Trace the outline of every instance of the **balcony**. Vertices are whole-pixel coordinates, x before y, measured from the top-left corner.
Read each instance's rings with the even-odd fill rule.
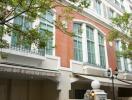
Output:
[[[70,61],[70,66],[73,73],[86,74],[100,76],[104,76],[106,71],[106,69],[100,66],[87,64],[88,63],[84,64],[83,62],[80,62],[73,60]]]
[[[25,48],[21,46],[9,46],[9,48],[4,48],[3,47],[2,52],[9,54],[21,56],[26,57],[38,59],[40,59],[44,60],[45,59],[44,55],[45,57],[45,50],[43,49],[33,49]]]
[[[60,67],[60,58],[53,55],[47,55],[45,54],[45,50],[43,49],[28,49],[21,46],[9,46],[9,48],[5,48],[1,49],[2,52],[7,54],[7,58],[5,59],[0,59],[0,62],[11,63],[11,64],[15,64],[23,66],[31,66],[35,68],[47,69],[52,70],[58,70],[58,67]]]

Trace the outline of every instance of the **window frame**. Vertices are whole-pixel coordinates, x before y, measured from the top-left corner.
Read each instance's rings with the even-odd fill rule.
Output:
[[[24,31],[26,31],[27,27],[23,27],[26,26],[27,21],[29,23],[30,23],[29,27],[27,28],[32,28],[33,27],[33,23],[29,21],[27,15],[26,14],[22,14],[22,15],[15,17],[13,21],[13,24],[20,25],[21,26],[21,30]],[[11,40],[11,46],[15,48],[19,48],[25,50],[23,51],[27,50],[25,51],[30,50],[31,50],[31,45],[27,44],[22,45],[24,44],[17,45],[18,38],[17,40],[18,36],[18,34],[14,35],[13,31],[12,33]],[[19,17],[19,22],[20,24],[16,23],[15,24],[16,19],[17,21]],[[20,19],[21,19],[21,23],[20,23]],[[15,37],[15,41],[14,39]],[[20,38],[20,37],[19,36],[19,38]],[[13,43],[14,42],[16,43]]]
[[[83,61],[83,57],[82,44],[82,24],[80,23],[74,23],[73,26],[73,31],[75,35],[74,38],[74,59],[78,61]],[[75,25],[79,25],[80,29],[76,31],[79,31],[77,32],[81,31],[80,32],[80,34],[79,34],[75,32],[75,27],[74,29]],[[76,47],[75,45],[75,40],[77,43]],[[80,46],[81,48],[78,47]],[[79,44],[80,44],[81,45],[79,45]]]
[[[97,14],[101,15],[102,13],[102,9],[101,8],[102,4],[100,3],[103,3],[99,0],[95,0],[95,9]]]
[[[96,65],[96,56],[95,56],[95,41],[94,41],[94,31],[93,31],[93,28],[90,27],[90,26],[86,25],[86,38],[87,38],[87,55],[88,55],[88,64]],[[92,37],[87,35],[92,35]],[[90,44],[90,46],[88,46],[88,44]],[[91,33],[91,31],[93,32]],[[88,31],[87,31],[88,28]],[[88,33],[87,32],[88,32]],[[91,39],[92,38],[92,39]],[[92,46],[92,47],[91,47]]]
[[[48,40],[46,47],[44,48],[39,49],[41,54],[41,51],[45,53],[42,55],[54,55],[54,47],[53,49],[55,42],[54,44],[55,40],[54,42],[55,36],[54,38],[55,33],[54,35],[55,32],[53,31],[55,31],[54,18],[55,15],[53,11],[51,10],[49,11],[47,11],[44,15],[43,13],[39,19],[40,19],[39,26],[40,24],[39,32],[40,30],[40,29],[44,31],[46,30],[51,31],[50,30],[48,30],[48,26],[51,27],[52,27],[52,31],[50,32],[52,32],[53,36],[52,36],[50,40],[49,38],[49,42]],[[48,19],[45,19],[50,17],[47,16],[49,12],[50,13],[52,14],[52,22],[50,23]],[[46,28],[42,28],[41,25],[41,24],[45,25]],[[47,18],[44,18],[45,17]],[[51,42],[52,42],[52,43],[51,44]],[[49,44],[51,45],[48,45]],[[51,51],[48,51],[49,50]]]
[[[100,61],[100,66],[101,68],[105,68],[106,64],[106,58],[105,54],[106,56],[105,51],[104,38],[103,34],[100,32],[98,32],[98,35],[99,47]],[[101,39],[101,40],[100,41],[100,39]],[[103,40],[102,41],[102,39],[103,39]],[[102,52],[102,50],[103,50],[103,51]]]

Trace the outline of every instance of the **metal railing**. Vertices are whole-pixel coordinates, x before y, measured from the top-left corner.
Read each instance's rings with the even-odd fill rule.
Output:
[[[45,49],[35,49],[27,48],[23,46],[17,46],[11,45],[11,47],[10,45],[8,49],[11,50],[24,53],[33,54],[43,56],[45,56]]]

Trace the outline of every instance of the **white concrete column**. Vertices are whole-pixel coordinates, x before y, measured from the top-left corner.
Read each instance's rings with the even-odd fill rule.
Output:
[[[59,96],[58,100],[69,100],[69,90],[63,89],[59,91]]]
[[[122,59],[120,56],[121,67],[120,65],[122,71],[123,70],[124,70],[126,69],[123,69],[124,63],[123,57]],[[120,52],[122,50],[121,45],[121,41],[119,41],[119,45],[118,46],[120,47],[117,47]],[[123,64],[123,65],[122,66],[122,64]]]
[[[124,59],[125,58],[121,57],[120,56],[121,66],[122,71],[125,71],[124,60]],[[119,51],[122,51],[121,45],[122,47],[121,40],[119,43]]]
[[[58,79],[59,83],[58,85],[58,89],[59,91],[60,89],[59,94],[58,100],[69,100],[69,90],[71,90],[71,85],[70,76],[70,72],[66,71],[61,71],[61,73]]]
[[[54,24],[53,25],[53,45],[51,46],[55,47],[55,40],[56,36],[55,38],[56,28]],[[56,10],[54,8],[52,14],[53,12],[53,19],[55,22],[56,18]],[[53,48],[53,56],[55,56],[55,48]]]
[[[100,65],[100,58],[99,47],[98,34],[98,30],[96,29],[94,29],[94,35],[95,47],[95,56],[96,64],[99,65]]]
[[[86,24],[84,22],[82,25],[82,45],[83,57],[83,61],[84,63],[88,62],[88,57],[87,44],[86,31]]]
[[[106,64],[106,68],[109,68],[108,57],[107,50],[107,46],[106,39],[104,39],[104,43],[105,55]]]
[[[129,59],[127,59],[128,65],[128,70],[131,71],[132,71],[131,64],[131,60]]]
[[[120,58],[121,62],[121,67],[123,71],[125,71],[124,62],[124,58],[122,57]]]

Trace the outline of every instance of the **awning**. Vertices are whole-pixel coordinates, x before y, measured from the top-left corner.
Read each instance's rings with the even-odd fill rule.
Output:
[[[112,84],[112,80],[110,78],[104,77],[91,76],[85,75],[76,75],[82,78],[87,79],[93,81],[93,80],[97,80],[103,85],[107,85],[107,86]],[[117,86],[122,86],[122,85],[126,86],[131,85],[124,82],[122,82],[116,79],[114,79],[114,84]]]
[[[42,77],[40,78],[45,77],[49,77],[47,76],[52,77],[54,77],[59,75],[60,73],[58,71],[54,70],[55,71],[51,70],[48,70],[36,68],[31,68],[20,66],[8,65],[4,64],[0,64],[0,75],[1,73],[4,77],[4,75],[11,77],[8,75],[12,75],[16,77],[18,76],[22,76],[26,77],[30,76],[34,77],[38,78],[36,77]]]

